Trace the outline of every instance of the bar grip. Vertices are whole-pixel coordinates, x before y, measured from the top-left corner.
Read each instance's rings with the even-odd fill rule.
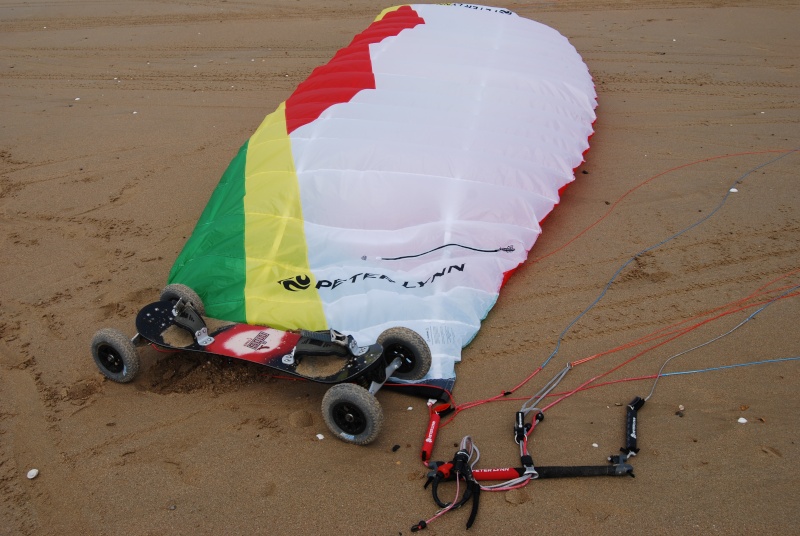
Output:
[[[560,478],[579,477],[602,476],[619,476],[632,475],[633,467],[628,464],[618,464],[616,465],[584,466],[541,466],[536,468],[540,479],[545,478]]]
[[[637,445],[637,414],[639,409],[644,405],[645,401],[637,396],[628,404],[626,414],[626,436],[624,452],[629,455],[634,455],[639,452]]]

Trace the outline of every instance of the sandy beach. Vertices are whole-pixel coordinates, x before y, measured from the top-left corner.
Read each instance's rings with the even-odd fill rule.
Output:
[[[254,365],[141,349],[143,371],[131,385],[105,381],[92,360],[88,345],[97,328],[115,327],[133,335],[137,310],[157,298],[171,267],[229,161],[261,122],[317,66],[325,63],[388,4],[362,0],[253,2],[38,0],[0,3],[0,390],[0,535],[355,534],[410,534],[411,525],[436,513],[419,455],[428,421],[427,400],[384,389],[378,395],[386,419],[375,443],[361,448],[331,438],[319,410],[325,386],[272,378]],[[665,373],[800,357],[800,296],[800,193],[797,182],[800,160],[800,8],[795,1],[515,1],[502,6],[554,28],[570,39],[590,69],[598,92],[597,120],[586,161],[543,226],[543,233],[456,366],[455,402],[460,404],[495,396],[516,386],[553,356],[534,378],[505,399],[462,412],[439,433],[434,459],[451,460],[462,437],[470,434],[481,451],[481,468],[519,465],[512,429],[515,412],[558,371],[575,362],[557,391],[634,378],[576,392],[551,408],[532,436],[530,451],[539,465],[601,465],[624,444],[625,404],[652,391],[653,377],[670,357]],[[484,493],[472,534],[795,534],[800,521],[799,360],[787,360],[661,378],[639,415],[635,477],[541,480],[509,492]],[[466,508],[444,514],[421,534],[463,534],[469,513]],[[735,329],[729,335],[686,354],[682,353]]]

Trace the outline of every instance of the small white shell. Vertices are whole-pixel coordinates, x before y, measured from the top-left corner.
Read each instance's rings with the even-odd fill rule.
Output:
[[[594,443],[593,442],[592,447],[597,448],[600,446],[596,443]]]
[[[738,191],[738,189],[736,188],[730,188],[730,190],[729,191],[733,193],[737,193]]]
[[[35,469],[30,469],[27,473],[27,478],[31,480],[37,477],[39,473],[39,470],[34,468]]]
[[[413,409],[412,405],[411,407],[410,405],[407,409],[407,411],[412,411]]]
[[[318,440],[322,440],[324,439],[324,435],[322,434],[317,434],[316,436]]]
[[[678,408],[679,411],[684,411],[685,409],[684,405],[679,405]]]
[[[742,417],[741,416],[738,420],[738,423],[742,424],[746,424],[748,422],[746,418]]]

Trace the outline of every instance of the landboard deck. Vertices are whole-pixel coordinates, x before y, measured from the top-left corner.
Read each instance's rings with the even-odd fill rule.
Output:
[[[215,340],[207,346],[200,345],[188,331],[175,323],[170,302],[163,301],[152,303],[142,308],[137,316],[136,327],[140,336],[162,348],[223,356],[253,362],[298,377],[321,383],[341,383],[354,378],[369,369],[375,364],[379,356],[352,356],[348,358],[333,356],[299,356],[294,352],[302,336],[298,333],[279,330],[264,326],[235,323],[204,317],[210,335]]]

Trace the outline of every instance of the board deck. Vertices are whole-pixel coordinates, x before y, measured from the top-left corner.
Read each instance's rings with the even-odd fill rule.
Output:
[[[248,361],[269,367],[288,374],[321,383],[339,383],[354,379],[374,366],[380,355],[369,351],[361,356],[310,355],[297,349],[303,338],[300,334],[262,326],[228,322],[204,317],[210,335],[214,340],[207,346],[200,345],[188,331],[175,323],[172,311],[172,303],[163,301],[152,303],[142,308],[137,316],[136,327],[140,336],[162,348],[216,355]]]

